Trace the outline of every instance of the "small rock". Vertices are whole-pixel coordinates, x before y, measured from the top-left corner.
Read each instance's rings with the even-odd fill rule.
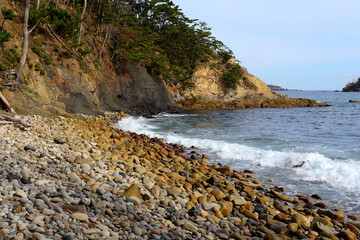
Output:
[[[100,187],[96,189],[96,193],[98,193],[100,195],[104,195],[106,192],[107,191],[103,188]]]
[[[225,195],[224,194],[221,190],[217,189],[215,189],[211,191],[211,193],[216,199],[217,200],[219,201],[220,200],[223,198],[224,198]]]
[[[71,216],[72,218],[80,221],[87,221],[89,218],[87,214],[83,213],[73,213]]]
[[[15,193],[14,195],[21,198],[27,198],[27,194],[23,191],[24,190],[18,189]]]
[[[139,199],[139,200],[143,200],[142,199],[140,192],[140,191],[137,185],[133,184],[126,190],[126,191],[124,195],[127,198],[135,197]]]
[[[211,210],[215,207],[219,209],[222,207],[217,203],[211,202],[206,202],[202,203],[202,205],[203,209],[207,211]]]
[[[68,141],[66,137],[56,137],[54,140],[55,143],[62,144],[69,142]]]
[[[35,146],[27,145],[24,147],[25,152],[26,151],[36,151],[36,147]]]
[[[133,231],[136,235],[141,236],[142,235],[142,231],[139,227],[135,227],[133,230]]]
[[[336,235],[336,236],[345,240],[356,240],[357,238],[355,234],[353,232],[349,231],[341,231],[341,232]]]
[[[197,232],[198,230],[199,229],[190,222],[186,222],[184,225],[185,229],[192,230],[190,231]]]
[[[74,234],[72,233],[66,233],[62,238],[62,240],[73,240],[74,238]]]
[[[177,187],[174,186],[174,187],[169,188],[171,189],[167,189],[168,194],[170,195],[177,196],[181,193],[181,189]]]

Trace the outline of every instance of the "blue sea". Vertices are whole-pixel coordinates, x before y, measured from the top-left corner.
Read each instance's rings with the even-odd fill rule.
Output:
[[[147,135],[151,137],[159,137],[170,143],[177,143],[189,147],[194,146],[198,148],[199,152],[207,154],[213,162],[229,165],[233,168],[239,170],[250,169],[256,172],[256,176],[265,183],[283,187],[290,193],[313,194],[318,194],[324,198],[327,205],[360,214],[360,103],[349,103],[350,98],[360,100],[360,93],[347,93],[328,91],[286,91],[280,93],[297,98],[307,98],[330,104],[332,106],[323,108],[252,109],[216,110],[204,113],[188,114],[170,114],[162,113],[151,118],[135,117],[129,117],[121,120],[116,126],[121,129]]]

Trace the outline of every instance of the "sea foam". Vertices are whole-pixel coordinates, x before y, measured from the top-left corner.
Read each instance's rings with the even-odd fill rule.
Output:
[[[114,127],[126,131],[131,131],[140,134],[144,134],[150,137],[164,138],[164,142],[180,144],[186,147],[194,146],[200,149],[214,157],[216,161],[229,165],[235,169],[242,169],[245,167],[258,167],[267,168],[286,169],[292,173],[288,176],[290,179],[312,182],[322,182],[329,186],[351,192],[360,190],[360,162],[358,161],[349,159],[340,161],[329,158],[319,153],[314,152],[302,153],[290,151],[281,151],[267,150],[235,143],[230,143],[222,141],[185,136],[181,134],[176,134],[172,132],[156,131],[156,127],[152,125],[148,119],[141,117],[129,117],[120,120]],[[179,115],[166,115],[166,117],[176,117]]]

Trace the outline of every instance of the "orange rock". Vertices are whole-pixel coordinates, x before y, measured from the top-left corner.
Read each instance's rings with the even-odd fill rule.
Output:
[[[341,238],[345,240],[356,240],[357,238],[355,234],[353,232],[349,231],[341,231],[338,235],[337,233],[337,237]]]
[[[220,219],[215,216],[211,215],[209,215],[205,217],[210,221],[212,220],[213,222],[218,223],[220,222]]]
[[[259,221],[258,217],[259,216],[253,213],[248,210],[245,210],[243,213],[246,217],[251,218],[257,221]]]
[[[326,210],[318,209],[317,213],[321,215],[324,215],[330,217],[331,219],[335,219],[337,221],[341,223],[344,223],[345,222],[345,218],[346,218],[343,212],[339,211],[335,212],[336,211]]]
[[[207,202],[216,202],[216,198],[212,195],[211,194],[207,196]]]
[[[211,191],[211,193],[216,199],[218,201],[225,197],[225,195],[222,191],[218,189],[215,189]]]
[[[354,233],[356,234],[360,234],[360,229],[356,227],[353,223],[349,222],[347,224],[346,222],[346,227]]]
[[[227,216],[230,215],[233,209],[233,203],[229,201],[223,201],[225,202],[220,202],[221,209],[220,210],[223,216]]]
[[[209,199],[205,196],[201,196],[197,198],[198,203],[202,204],[203,203],[207,201]]]
[[[291,217],[284,214],[284,213],[280,213],[276,215],[275,218],[276,219],[282,221],[290,221],[291,219]]]

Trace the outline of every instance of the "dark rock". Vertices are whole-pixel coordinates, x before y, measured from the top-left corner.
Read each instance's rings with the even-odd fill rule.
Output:
[[[36,147],[34,146],[28,145],[24,147],[24,150],[29,151],[36,151]]]
[[[347,84],[342,90],[344,92],[360,92],[360,79],[359,77],[357,82],[352,82]]]
[[[268,222],[268,225],[269,229],[273,230],[274,231],[279,234],[283,234],[288,235],[289,231],[288,232],[287,224],[280,222]]]
[[[266,211],[267,209],[267,207],[261,204],[257,204],[255,207],[255,210],[254,211],[260,214],[261,213]]]
[[[200,210],[194,207],[192,207],[188,212],[189,215],[195,217],[196,217],[200,214]]]
[[[222,184],[221,180],[217,177],[217,176],[213,175],[207,182],[212,185],[217,186],[223,185]]]
[[[56,137],[54,140],[55,143],[62,144],[69,142],[68,141],[66,137]]]
[[[74,238],[74,234],[72,233],[69,233],[65,234],[62,238],[62,240],[73,240]]]
[[[23,177],[19,180],[24,184],[29,184],[32,182],[28,179]]]
[[[310,196],[313,198],[319,200],[323,200],[323,198],[318,194],[314,194]]]

